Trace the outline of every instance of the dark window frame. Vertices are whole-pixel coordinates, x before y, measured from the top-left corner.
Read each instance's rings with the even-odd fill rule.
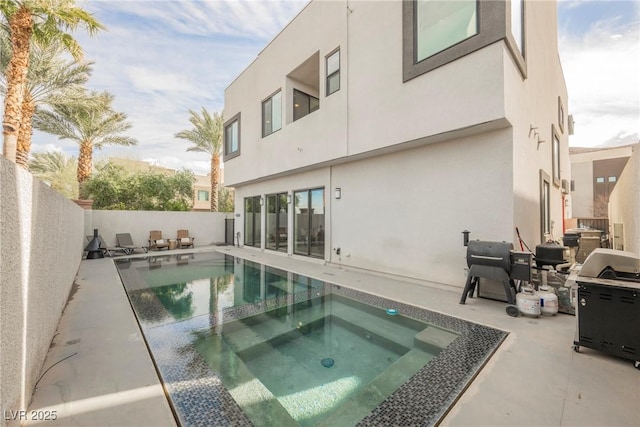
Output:
[[[478,0],[477,6],[478,28],[479,33],[416,63],[416,0],[403,1],[402,20],[403,18],[403,83],[407,81],[461,58],[467,55],[501,40],[505,41],[507,47],[523,78],[527,78],[527,70],[526,61],[517,44],[511,30],[510,1]],[[526,27],[523,19],[523,39],[526,39]],[[526,13],[526,1],[523,5],[523,17]]]
[[[282,109],[282,88],[275,91],[261,102],[261,110],[262,132],[262,139],[282,129],[283,123],[282,110],[280,112],[280,127],[277,129],[273,129],[273,124],[272,125],[272,129],[270,133],[266,133],[266,124],[264,119],[265,115],[265,104],[271,101],[271,118],[272,124],[273,122],[273,99],[276,95],[280,94],[280,104],[281,102],[280,108]]]
[[[262,213],[262,196],[251,196],[244,199],[244,237],[243,241],[245,246],[257,247],[261,247]],[[252,239],[250,242],[247,238],[248,233],[246,232],[247,226],[247,202],[250,201],[253,215],[251,226],[252,232]],[[256,229],[258,232],[259,236],[256,236]],[[256,228],[256,221],[258,226]]]
[[[552,156],[552,175],[553,185],[557,187],[561,186],[561,175],[560,171],[561,161],[561,144],[560,137],[554,125],[552,125],[551,134],[551,138],[552,142],[551,146]]]
[[[299,120],[309,115],[314,112],[319,110],[319,98],[302,91],[294,88],[293,91],[294,100],[297,93],[307,98],[307,113],[303,115],[296,118],[296,103],[294,102],[292,103],[293,113],[293,121]],[[311,99],[316,100],[318,104],[317,108],[311,111]]]
[[[341,73],[341,57],[340,48],[337,48],[325,56],[325,76],[326,74],[325,83],[325,96],[327,97],[339,91],[341,87]],[[329,59],[336,54],[338,55],[338,69],[329,74]],[[336,89],[330,92],[330,87],[329,83],[330,79],[337,75],[338,77],[338,85]]]
[[[315,187],[311,188],[293,190],[293,205],[292,207],[294,219],[293,224],[293,255],[307,256],[307,257],[324,259],[325,255],[324,254],[326,247],[326,212],[327,206],[326,201],[327,193],[325,187]],[[323,231],[322,246],[323,250],[321,255],[312,253],[314,252],[311,250],[312,244],[311,234],[313,217],[312,201],[313,203],[312,192],[322,189],[323,199],[323,210],[324,220],[321,226]],[[297,201],[297,193],[307,193],[307,207],[302,209],[307,209],[308,214],[307,223],[302,225],[307,232],[306,239],[306,251],[297,250],[299,249],[297,244],[299,225],[296,213]]]
[[[231,118],[223,125],[223,161],[227,161],[236,157],[240,155],[241,143],[241,113],[238,113]],[[227,130],[228,129],[235,124],[237,122],[237,149],[234,151],[229,151],[229,143],[228,139]]]
[[[561,133],[564,133],[565,113],[564,109],[564,105],[561,97],[559,95],[558,97],[558,126],[560,130]]]
[[[550,201],[551,197],[551,177],[547,173],[540,169],[540,218],[541,242],[544,242],[545,234],[550,234],[551,230],[551,205]]]
[[[290,233],[288,222],[289,214],[289,204],[290,196],[288,192],[282,192],[278,193],[267,194],[265,198],[266,201],[265,214],[267,216],[265,225],[266,233],[269,234],[269,219],[268,215],[271,213],[275,214],[275,230],[273,238],[275,248],[269,247],[269,237],[265,243],[265,249],[282,252],[288,252],[288,245]],[[280,224],[280,216],[279,214],[282,209],[286,215],[285,224]],[[274,212],[270,212],[270,199],[275,198]],[[286,232],[286,236],[283,242],[281,238],[280,229],[284,228]]]

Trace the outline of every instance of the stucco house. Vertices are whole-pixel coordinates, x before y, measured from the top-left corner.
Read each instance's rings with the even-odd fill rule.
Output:
[[[461,231],[469,230],[473,239],[517,242],[515,227],[531,248],[549,235],[560,239],[570,178],[568,147],[569,128],[567,91],[557,49],[557,13],[555,1],[318,1],[311,1],[225,90],[225,184],[236,188],[235,225],[244,246],[342,266],[383,272],[463,287],[465,280],[465,252]]]

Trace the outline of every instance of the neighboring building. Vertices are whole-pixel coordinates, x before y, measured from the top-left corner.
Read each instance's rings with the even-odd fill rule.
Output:
[[[618,177],[616,186],[610,195],[608,211],[608,215],[612,231],[612,247],[616,249],[630,251],[640,256],[640,143],[630,145],[631,155],[623,171]]]
[[[572,215],[576,218],[606,218],[608,201],[611,193],[615,187],[620,176],[632,153],[632,145],[598,148],[574,147],[569,147],[569,155],[571,166],[571,187]]]
[[[517,242],[515,227],[531,248],[549,233],[561,238],[564,200],[569,178],[567,92],[557,50],[557,6],[555,1],[465,1],[433,2],[397,1],[311,1],[233,82],[225,91],[225,164],[227,184],[236,189],[236,227],[245,246],[322,260],[333,264],[380,271],[460,286],[464,286],[465,253],[461,231],[470,230],[472,239]]]
[[[205,176],[201,175],[194,175],[196,180],[194,184],[194,202],[192,211],[210,211],[211,209],[210,195],[211,185],[211,173]],[[219,189],[224,187],[224,168],[220,168],[219,177]],[[233,193],[233,189],[227,187],[227,190]]]
[[[193,211],[210,211],[211,207],[210,197],[211,183],[211,175],[204,176],[200,175],[195,176],[196,179],[194,185],[194,196]]]

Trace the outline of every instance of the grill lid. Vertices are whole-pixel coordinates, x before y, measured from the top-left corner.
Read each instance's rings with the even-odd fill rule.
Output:
[[[611,279],[627,281],[640,282],[640,259],[635,253],[605,248],[595,248],[587,258],[577,276],[585,277]]]

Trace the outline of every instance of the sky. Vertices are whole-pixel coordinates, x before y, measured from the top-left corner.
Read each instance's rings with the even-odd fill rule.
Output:
[[[178,131],[190,129],[189,110],[223,111],[224,90],[257,56],[260,52],[309,1],[302,0],[90,0],[77,2],[108,28],[92,38],[81,32],[74,34],[85,51],[85,60],[94,62],[92,75],[87,85],[90,89],[109,92],[115,95],[114,108],[126,114],[132,127],[126,134],[139,140],[135,147],[109,147],[94,153],[94,160],[111,156],[132,158],[175,169],[188,169],[206,176],[210,167],[210,157],[205,153],[187,152],[190,142],[173,137]],[[569,95],[568,113],[574,116],[575,134],[569,138],[570,145],[588,147],[621,145],[638,142],[640,130],[640,0],[558,0],[558,48]],[[58,150],[77,157],[78,145],[35,131],[32,152]]]

